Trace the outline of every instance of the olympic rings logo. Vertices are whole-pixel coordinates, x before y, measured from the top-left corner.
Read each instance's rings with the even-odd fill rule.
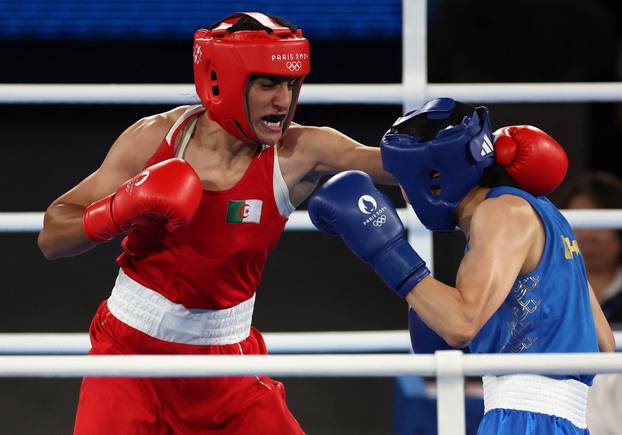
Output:
[[[375,220],[374,219],[373,224],[375,227],[379,227],[386,223],[387,218],[385,214],[383,214]]]
[[[299,71],[302,67],[302,65],[300,61],[296,61],[294,62],[288,62],[286,63],[286,67],[289,71],[294,72],[295,72]]]

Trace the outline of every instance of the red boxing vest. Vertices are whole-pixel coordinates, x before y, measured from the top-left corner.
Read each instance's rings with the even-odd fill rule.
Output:
[[[221,309],[232,307],[252,297],[258,286],[268,255],[280,238],[289,214],[293,210],[280,171],[275,147],[266,147],[256,154],[246,172],[237,184],[228,189],[220,191],[204,191],[201,204],[191,224],[183,231],[173,234],[166,231],[162,224],[135,228],[122,241],[123,253],[117,258],[117,262],[127,275],[141,284],[160,293],[172,302],[179,303],[188,308]],[[204,111],[195,106],[184,113],[171,129],[160,147],[148,161],[147,167],[176,155],[175,145],[178,134]],[[281,203],[281,212],[277,200]]]

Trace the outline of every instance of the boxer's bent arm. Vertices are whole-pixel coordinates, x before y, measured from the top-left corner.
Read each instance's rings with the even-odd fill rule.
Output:
[[[614,336],[595,294],[590,284],[588,283],[590,295],[590,302],[595,325],[597,335],[599,350],[602,352],[615,352],[616,345]]]
[[[314,172],[321,176],[332,175],[347,170],[360,170],[367,173],[375,182],[380,184],[397,185],[395,178],[383,169],[380,151],[380,147],[370,147],[362,144],[332,128],[326,127],[308,127],[305,133],[311,152],[315,159],[315,165]]]
[[[473,216],[470,230],[469,251],[460,264],[455,288],[429,277],[420,282],[406,297],[407,302],[413,307],[422,320],[446,341],[451,347],[463,347],[469,344],[481,328],[501,305],[507,296],[526,259],[540,224],[532,209],[528,206],[509,206],[505,200],[500,198],[485,201],[480,205]]]
[[[96,244],[85,235],[82,222],[84,211],[89,204],[112,193],[125,181],[141,171],[150,157],[160,144],[174,121],[174,111],[139,120],[122,133],[112,146],[100,167],[77,185],[54,201],[45,212],[43,228],[38,237],[38,245],[46,258],[53,259],[77,255],[90,249]]]

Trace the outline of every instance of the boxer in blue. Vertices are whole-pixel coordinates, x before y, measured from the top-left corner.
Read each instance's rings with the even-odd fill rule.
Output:
[[[466,234],[467,244],[453,288],[431,277],[424,262],[403,237],[403,227],[390,201],[375,188],[370,178],[360,171],[348,171],[332,177],[309,201],[309,213],[314,224],[325,233],[339,235],[355,254],[372,266],[389,287],[407,302],[421,320],[452,347],[467,348],[474,353],[597,352],[615,350],[613,336],[588,282],[582,257],[569,223],[544,195],[554,190],[564,178],[568,161],[562,147],[543,131],[529,126],[504,127],[492,134],[488,110],[484,107],[474,108],[447,98],[432,101],[399,119],[381,140],[383,167],[397,178],[407,199],[424,225],[431,230],[441,232],[455,231],[457,227]],[[506,376],[485,376],[483,380],[485,413],[478,434],[587,434],[585,415],[587,392],[594,376],[543,376],[518,374]]]

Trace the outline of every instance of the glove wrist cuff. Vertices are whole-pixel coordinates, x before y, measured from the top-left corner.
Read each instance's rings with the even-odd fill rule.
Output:
[[[87,207],[83,216],[83,228],[85,233],[89,239],[95,242],[103,242],[111,240],[121,233],[112,216],[112,202],[114,195],[113,194],[92,203]]]
[[[421,258],[405,239],[400,238],[377,256],[370,262],[376,272],[395,293],[403,299],[417,283],[431,273]]]
[[[420,267],[413,271],[413,273],[400,284],[395,290],[402,298],[405,298],[406,296],[418,283],[431,274],[424,262]]]

